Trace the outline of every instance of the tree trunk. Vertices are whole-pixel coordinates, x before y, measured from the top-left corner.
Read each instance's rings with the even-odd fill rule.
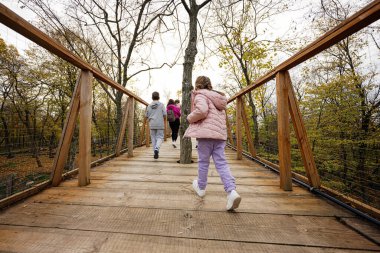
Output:
[[[49,144],[49,158],[54,158],[54,152],[53,152],[55,145],[56,136],[55,131],[52,131],[51,134]]]
[[[347,162],[347,152],[343,143],[341,144],[340,145],[341,155],[341,159],[343,162],[343,175],[341,175],[343,178],[343,182],[346,186],[349,182],[347,182],[348,165]],[[341,131],[340,134],[340,140],[343,141],[344,141],[345,137],[344,136],[344,132]]]
[[[123,114],[122,109],[122,101],[123,93],[119,91],[118,91],[115,98],[116,102],[115,104],[116,106],[116,117],[115,121],[116,131],[116,135],[118,135],[120,130],[120,125],[122,121]]]
[[[182,85],[182,110],[180,132],[180,164],[187,164],[191,163],[192,153],[192,145],[191,138],[182,138],[185,132],[189,125],[187,121],[187,117],[191,111],[191,91],[193,90],[192,81],[192,72],[196,54],[197,54],[197,24],[198,6],[195,4],[191,4],[191,11],[189,14],[190,21],[189,38],[189,42],[187,47],[185,51],[184,64],[183,78]]]
[[[74,131],[72,142],[71,141],[69,153],[67,161],[65,165],[65,170],[69,171],[75,169],[75,160],[77,152],[79,140],[79,130],[77,126]]]
[[[258,117],[257,110],[253,100],[251,92],[249,92],[248,97],[249,103],[252,109],[252,118],[254,125],[253,123],[254,131],[254,144],[255,148],[258,148],[259,146],[259,134]]]
[[[7,158],[9,159],[14,157],[14,154],[13,156],[10,140],[10,135],[7,122],[3,116],[1,116],[2,124],[3,122],[4,131],[4,135],[5,143],[7,151]]]
[[[33,128],[33,132],[31,128],[30,118],[30,114],[29,110],[26,109],[25,112],[25,121],[23,121],[24,124],[28,135],[30,139],[31,137],[31,147],[30,151],[32,155],[32,157],[36,159],[36,162],[38,167],[42,167],[42,164],[39,158],[38,149],[40,148],[37,146],[36,137],[36,122],[34,119]]]

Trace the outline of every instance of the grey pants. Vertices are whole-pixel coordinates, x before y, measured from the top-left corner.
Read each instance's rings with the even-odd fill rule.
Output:
[[[162,129],[151,129],[150,132],[153,148],[153,150],[159,150],[162,143],[164,139],[164,130]]]

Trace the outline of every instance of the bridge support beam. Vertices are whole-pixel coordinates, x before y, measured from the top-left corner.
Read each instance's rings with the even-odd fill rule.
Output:
[[[119,130],[120,128],[119,133],[116,146],[115,153],[116,156],[119,156],[121,151],[123,141],[125,134],[127,122],[129,110],[128,109],[128,105],[130,101],[130,98],[128,98],[124,105],[123,112],[123,116],[121,124]]]
[[[133,97],[129,97],[128,112],[127,125],[128,123],[128,143],[127,141],[128,155],[129,157],[133,157],[134,139],[134,112],[135,100]]]
[[[228,139],[231,145],[234,146],[235,144],[232,137],[232,133],[231,128],[228,117],[227,110],[226,112],[226,119],[227,133]]]
[[[292,190],[291,160],[290,145],[290,134],[289,115],[288,92],[288,88],[289,86],[285,77],[285,72],[277,72],[276,79],[277,108],[278,114],[278,140],[279,156],[280,178],[280,186],[283,190],[290,191]]]
[[[67,160],[68,155],[72,138],[74,133],[76,123],[79,111],[80,95],[81,80],[82,76],[82,71],[78,75],[76,83],[71,100],[69,107],[60,139],[56,152],[53,164],[52,173],[52,186],[58,186],[62,180],[62,175],[65,164]]]
[[[242,118],[246,135],[248,144],[248,146],[250,153],[253,157],[256,157],[256,151],[253,142],[253,140],[250,128],[249,127],[248,120],[245,109],[245,104],[243,96],[242,97],[242,108],[241,110],[242,114]]]
[[[241,97],[237,97],[236,102],[236,141],[237,155],[236,159],[238,160],[242,160],[242,110],[243,106],[242,97],[240,96]]]
[[[308,179],[310,185],[315,188],[320,188],[321,184],[319,175],[316,166],[313,154],[311,150],[303,120],[296,97],[294,91],[288,71],[285,71],[285,82],[288,86],[288,99],[291,117],[295,132],[296,137],[300,148],[303,162]]]
[[[80,93],[80,116],[79,139],[79,159],[78,182],[78,186],[85,186],[90,184],[91,153],[91,132],[92,110],[92,82],[93,76],[92,72],[88,71],[82,71]]]

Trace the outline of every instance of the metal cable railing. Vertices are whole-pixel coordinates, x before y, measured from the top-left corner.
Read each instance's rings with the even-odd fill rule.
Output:
[[[308,184],[311,189],[315,188],[339,199],[378,219],[380,215],[380,158],[379,127],[379,108],[375,106],[379,103],[379,87],[376,83],[376,75],[360,72],[364,69],[373,69],[370,62],[362,60],[359,66],[354,65],[344,66],[339,70],[337,65],[331,66],[330,70],[323,73],[323,68],[328,68],[330,61],[324,49],[332,47],[342,39],[347,38],[352,34],[379,18],[379,2],[373,2],[344,22],[327,33],[267,74],[229,98],[230,105],[227,110],[227,118],[230,123],[231,137],[229,141],[238,153],[242,152],[253,157],[259,162],[263,162],[280,172],[280,186],[287,190],[291,190],[291,176]],[[267,108],[261,108],[260,98],[254,96],[257,115],[253,115],[253,108],[248,96],[263,86],[268,89],[276,88],[277,93],[267,98]],[[239,116],[237,103],[242,103],[248,123],[249,131],[241,119],[242,149],[239,148],[237,119]],[[251,135],[254,151],[250,151],[247,134]],[[302,83],[295,91],[292,79]],[[307,76],[302,76],[302,67],[307,67]],[[359,22],[358,15],[362,18],[363,24],[355,26],[354,23]],[[314,72],[313,67],[317,63],[319,64]],[[276,77],[276,84],[270,82]],[[253,121],[257,117],[257,127]],[[357,66],[357,72],[352,71]],[[340,94],[336,94],[339,88]]]
[[[0,38],[1,47],[0,58],[1,65],[0,78],[3,84],[0,91],[1,98],[0,157],[0,208],[29,195],[51,184],[54,186],[59,184],[62,178],[79,172],[78,180],[81,186],[89,183],[89,167],[128,150],[128,155],[133,155],[133,147],[144,145],[146,134],[144,116],[147,104],[144,100],[112,80],[100,71],[70,52],[61,45],[8,9],[0,3],[0,21],[38,44],[33,46],[33,53],[21,54],[12,45],[8,45]],[[112,89],[125,95],[121,100],[122,108],[128,99],[127,110],[119,113],[124,108],[117,109],[115,99],[108,96],[113,93]],[[120,129],[124,129],[124,135],[120,135]],[[126,114],[129,120],[123,120]]]

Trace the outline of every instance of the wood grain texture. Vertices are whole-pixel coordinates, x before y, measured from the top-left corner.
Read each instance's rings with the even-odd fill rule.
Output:
[[[230,144],[235,145],[232,137],[232,133],[231,128],[228,117],[227,110],[226,112],[226,118],[227,134],[229,143],[232,143]]]
[[[222,184],[213,164],[210,165],[208,185],[203,199],[196,196],[190,184],[197,174],[197,164],[185,165],[176,163],[180,152],[168,143],[161,145],[159,160],[153,159],[150,148],[142,147],[135,149],[134,156],[130,158],[124,154],[93,169],[91,176],[91,184],[85,187],[77,187],[76,179],[65,181],[58,187],[50,188],[0,213],[0,252],[128,252],[132,250],[139,252],[329,252],[368,252],[380,249],[377,245],[340,221],[346,219],[356,226],[362,223],[354,215],[322,199],[295,185],[292,192],[283,191],[278,186],[278,176],[248,160],[235,160],[235,153],[226,148],[226,156],[237,184],[237,189],[243,199],[239,209],[231,213],[225,211],[226,197]],[[370,230],[371,234],[376,237],[378,232]],[[196,151],[193,156],[196,161]]]
[[[78,117],[79,112],[80,96],[80,86],[81,84],[82,70],[77,77],[76,83],[70,103],[69,109],[66,116],[64,125],[58,146],[55,156],[53,164],[52,173],[52,186],[58,186],[62,179],[62,175],[65,163],[66,163],[70,147],[71,142],[75,129]]]
[[[115,150],[115,155],[118,156],[120,155],[120,152],[122,148],[122,144],[125,136],[125,132],[126,130],[128,117],[129,113],[128,106],[130,102],[130,99],[128,98],[124,105],[123,110],[123,116],[117,140],[117,142]]]
[[[130,100],[128,106],[128,117],[127,115],[128,133],[127,144],[128,152],[128,157],[133,157],[134,145],[134,119],[135,115],[134,111],[135,105],[135,100],[133,97],[129,97],[131,98],[127,98]]]
[[[78,177],[78,185],[83,186],[88,185],[90,182],[91,152],[91,134],[92,112],[92,80],[93,76],[90,71],[82,71],[81,83],[80,100],[80,109],[79,107],[80,114],[79,137],[79,156],[80,158],[78,164],[79,164]]]
[[[246,136],[247,138],[248,146],[250,154],[254,157],[256,157],[256,151],[254,145],[253,139],[250,127],[249,127],[247,115],[245,109],[245,104],[243,96],[242,99],[242,111],[241,109],[242,114],[242,118],[245,131]]]
[[[285,71],[285,83],[288,88],[288,100],[290,113],[296,136],[301,152],[302,159],[309,182],[310,185],[315,188],[319,188],[321,184],[319,175],[317,169],[312,151],[308,139],[306,130],[296,97],[294,91],[288,71]]]
[[[35,228],[11,226],[0,226],[0,248],[6,251],[12,252],[35,253],[75,253],[86,253],[90,252],[107,253],[123,253],[128,252],[149,253],[153,252],[182,253],[190,253],[197,252],[201,253],[216,252],[220,253],[243,252],[250,252],[271,253],[275,252],[290,253],[359,253],[370,252],[363,250],[337,249],[300,246],[294,246],[270,244],[258,243],[226,241],[180,238],[167,236],[145,235],[114,233],[91,231],[81,231],[52,228]]]
[[[289,111],[288,96],[288,85],[286,84],[285,73],[283,72],[279,72],[276,77],[276,90],[277,98],[278,136],[279,162],[280,172],[280,187],[285,190],[290,191],[292,190],[291,167],[290,139]]]
[[[238,160],[242,160],[242,149],[243,151],[242,142],[242,108],[243,106],[242,101],[242,97],[238,97],[236,101],[236,150],[236,159]]]

